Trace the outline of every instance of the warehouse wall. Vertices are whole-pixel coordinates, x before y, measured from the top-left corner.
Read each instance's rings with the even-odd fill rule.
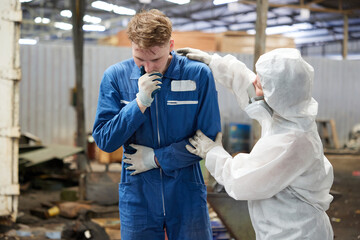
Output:
[[[341,61],[328,59],[317,57],[304,57],[307,62],[314,67],[315,73],[313,91],[313,96],[319,104],[318,114],[317,119],[323,119],[321,120],[331,119],[335,120],[339,141],[341,146],[345,144],[348,138],[348,134],[356,123],[360,123],[360,110],[359,106],[360,96],[360,83],[359,79],[360,69],[360,61],[341,60]],[[250,122],[248,118],[241,113],[235,113],[231,107],[233,102],[237,100],[223,93],[223,99],[220,98],[220,103],[222,100],[221,109],[223,110],[222,117],[230,115],[231,122],[237,118],[241,119],[240,121],[248,123]],[[244,62],[251,69],[253,62],[252,56],[240,54],[232,54],[240,60]]]
[[[75,84],[75,77],[72,45],[67,43],[59,45],[53,45],[41,44],[32,46],[22,45],[21,49],[22,81],[20,85],[21,96],[20,103],[20,125],[23,132],[29,132],[41,138],[45,144],[62,144],[73,145],[76,125],[75,110],[70,104],[70,90]],[[335,119],[340,142],[344,144],[348,137],[348,133],[355,123],[360,122],[360,110],[358,109],[360,83],[357,78],[360,74],[359,62],[351,61],[339,61],[316,58],[306,58],[315,69],[314,97],[319,103],[319,112],[318,117],[322,119]],[[91,131],[95,115],[100,81],[104,70],[112,64],[131,57],[131,50],[127,48],[87,45],[84,50],[84,76],[86,127],[87,131]],[[231,122],[250,123],[250,119],[233,104],[237,101],[223,86],[217,85],[219,93],[219,101],[223,124]],[[233,54],[251,68],[253,63],[253,57],[249,55]]]
[[[312,57],[323,57],[341,60],[342,58],[342,43],[343,42],[339,41],[338,42],[328,43],[320,45],[308,46],[302,46],[301,48],[301,52],[303,56]],[[359,60],[360,60],[360,41],[358,40],[350,40],[348,43],[348,54],[347,59],[354,60],[354,59]]]
[[[20,86],[20,124],[22,132],[29,132],[39,137],[46,144],[62,144],[73,145],[75,136],[76,124],[76,119],[75,108],[70,105],[70,96],[71,90],[75,85],[74,56],[72,45],[68,43],[64,44],[58,45],[41,44],[32,46],[26,45],[21,45],[22,80]],[[131,57],[131,52],[128,48],[110,47],[86,46],[84,50],[84,76],[83,83],[85,91],[85,106],[86,130],[91,131],[96,109],[99,86],[103,73],[107,67],[116,62]]]
[[[304,58],[315,68],[315,77],[313,94],[314,98],[318,101],[319,105],[318,119],[335,119],[340,142],[343,145],[348,138],[349,133],[355,124],[360,122],[360,110],[359,106],[360,96],[360,83],[359,79],[360,69],[360,61],[352,61],[346,60],[340,61],[321,58]]]

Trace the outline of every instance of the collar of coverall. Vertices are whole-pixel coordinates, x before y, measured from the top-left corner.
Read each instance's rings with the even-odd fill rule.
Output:
[[[165,78],[174,79],[179,79],[180,77],[180,65],[178,64],[179,58],[179,56],[174,52],[176,51],[171,51],[172,59],[164,75]],[[134,65],[130,78],[130,79],[135,80],[139,79],[140,77],[140,70],[138,66],[136,65]]]

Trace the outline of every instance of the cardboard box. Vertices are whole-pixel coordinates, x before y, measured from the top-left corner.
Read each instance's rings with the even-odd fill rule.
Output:
[[[100,148],[96,146],[95,149],[95,159],[100,163],[104,164],[108,164],[122,161],[123,152],[123,148],[121,147],[115,151],[110,153],[105,152],[100,149]]]
[[[198,31],[183,32],[173,31],[172,37],[175,43],[175,49],[186,47],[190,47],[203,50],[203,51],[216,52],[241,53],[252,54],[254,53],[255,39],[255,35],[250,35],[245,32],[235,31],[231,31],[220,33],[206,33]],[[266,38],[266,48],[265,53],[276,48],[294,48],[296,47],[293,39],[279,35],[268,35]],[[114,45],[118,46],[131,47],[131,44],[128,38],[125,30],[121,30],[115,37],[108,37],[98,42],[101,44]]]
[[[211,33],[206,33],[197,31],[183,32],[174,31],[172,34],[172,37],[174,40],[175,49],[183,48],[185,47],[189,47],[213,52],[218,51],[217,42],[218,35]]]
[[[238,32],[235,31],[231,32],[226,32],[218,34],[217,42],[218,41],[217,47],[218,45],[217,51],[223,52],[227,52],[232,53],[232,52],[241,53],[252,54],[254,53],[255,39],[255,35],[250,35],[245,32]],[[293,39],[279,35],[266,35],[266,47],[265,52],[267,52],[277,48],[294,48],[296,47]]]

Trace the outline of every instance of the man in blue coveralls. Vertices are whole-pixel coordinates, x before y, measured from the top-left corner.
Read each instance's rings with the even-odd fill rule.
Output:
[[[119,207],[121,223],[121,240],[163,240],[165,236],[165,228],[169,240],[211,240],[212,235],[206,200],[206,189],[199,164],[200,158],[188,152],[185,147],[197,129],[201,129],[205,134],[213,139],[221,129],[216,88],[211,71],[205,64],[174,54],[174,42],[171,38],[172,26],[170,19],[161,12],[153,9],[136,14],[128,24],[127,33],[132,43],[133,58],[123,61],[109,67],[105,72],[101,83],[96,116],[93,131],[93,136],[99,148],[107,152],[114,151],[123,145],[124,151],[121,180],[119,187]]]

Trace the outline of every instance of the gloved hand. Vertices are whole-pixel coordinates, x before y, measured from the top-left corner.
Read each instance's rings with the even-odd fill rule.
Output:
[[[191,153],[199,156],[204,159],[205,159],[207,153],[213,148],[217,146],[222,146],[222,134],[223,133],[219,132],[216,137],[215,142],[213,141],[204,134],[203,134],[201,130],[197,130],[195,135],[191,138],[189,140],[193,147],[189,145],[185,146],[187,150]]]
[[[152,72],[154,73],[146,73],[142,76],[139,78],[138,83],[139,91],[136,96],[143,106],[149,107],[153,101],[154,99],[154,95],[160,90],[162,82],[161,83],[162,74],[157,72]]]
[[[158,167],[155,162],[154,151],[153,149],[145,146],[133,144],[129,144],[130,148],[132,148],[136,150],[136,152],[132,154],[124,152],[125,158],[122,160],[126,163],[132,165],[128,167],[125,169],[129,170],[133,170],[135,171],[131,173],[131,175],[135,175]]]
[[[190,59],[202,62],[208,65],[209,65],[212,59],[212,56],[209,54],[205,52],[198,49],[188,48],[181,48],[177,50],[177,53],[180,55],[185,56]]]

